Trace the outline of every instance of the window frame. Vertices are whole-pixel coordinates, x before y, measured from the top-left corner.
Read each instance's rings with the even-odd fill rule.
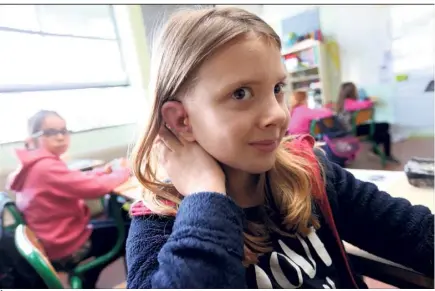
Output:
[[[84,83],[82,82],[43,84],[24,84],[0,85],[0,94],[11,93],[28,92],[51,91],[72,90],[83,89],[102,88],[125,87],[129,87],[131,84],[125,62],[121,40],[117,22],[114,10],[114,6],[110,4],[105,4],[109,6],[110,19],[114,27],[115,38],[106,37],[90,36],[45,32],[40,30],[38,31],[0,26],[0,31],[26,34],[27,35],[36,35],[44,37],[62,37],[80,39],[100,40],[109,41],[115,41],[117,45],[120,56],[121,63],[121,67],[125,74],[125,79],[117,81],[89,82]],[[35,4],[35,13],[38,18],[38,13],[37,4]]]

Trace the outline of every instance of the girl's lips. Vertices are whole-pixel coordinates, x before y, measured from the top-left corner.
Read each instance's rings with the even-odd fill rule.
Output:
[[[258,150],[264,152],[271,152],[275,150],[278,146],[278,141],[276,140],[261,140],[263,141],[259,141],[250,143],[249,144]]]

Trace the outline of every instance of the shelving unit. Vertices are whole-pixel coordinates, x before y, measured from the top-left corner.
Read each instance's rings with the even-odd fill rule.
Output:
[[[289,74],[290,84],[290,91],[301,90],[307,90],[310,97],[314,99],[314,104],[318,107],[324,104],[335,101],[338,95],[340,83],[341,83],[339,55],[338,52],[338,45],[332,41],[322,42],[311,39],[307,39],[296,44],[290,48],[283,50],[282,55],[285,60],[285,64]],[[314,93],[320,93],[320,96]]]

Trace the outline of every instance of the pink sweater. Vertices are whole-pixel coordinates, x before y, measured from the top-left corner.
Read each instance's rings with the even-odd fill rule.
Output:
[[[349,99],[345,99],[344,106],[344,110],[349,111],[353,111],[370,108],[373,107],[373,102],[370,100],[362,100],[364,101]]]
[[[50,260],[64,258],[76,252],[89,238],[92,230],[88,226],[90,218],[90,213],[83,200],[97,198],[103,196],[128,179],[130,170],[126,169],[115,171],[110,174],[104,174],[97,172],[89,172],[71,171],[63,161],[58,157],[43,149],[33,151],[17,150],[17,155],[21,163],[21,167],[10,180],[10,189],[16,192],[17,206],[23,214],[27,224],[41,241]]]
[[[333,115],[333,112],[330,110],[325,108],[317,109],[310,109],[305,105],[301,105],[293,108],[290,114],[290,120],[287,132],[290,134],[308,134],[310,131],[310,124],[311,120],[315,119],[328,117]]]

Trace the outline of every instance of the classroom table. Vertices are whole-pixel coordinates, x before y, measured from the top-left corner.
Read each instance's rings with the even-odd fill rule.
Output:
[[[423,205],[429,208],[434,213],[434,188],[418,188],[411,185],[408,181],[405,172],[401,171],[368,170],[358,169],[345,169],[354,175],[358,179],[364,181],[371,182],[378,186],[379,189],[388,193],[394,197],[399,197],[407,199],[414,205]]]
[[[355,169],[346,169],[358,179],[376,184],[380,190],[384,191],[394,197],[399,197],[407,199],[412,205],[422,205],[427,207],[434,213],[434,188],[417,188],[408,183],[405,172],[400,171],[367,170]],[[394,279],[394,277],[398,278],[411,284],[416,284],[429,288],[433,288],[433,278],[428,278],[420,274],[416,274],[410,269],[401,265],[374,255],[356,247],[346,242],[343,243],[348,254],[352,255],[356,258],[366,259],[367,264],[372,268],[374,273],[382,271],[385,278]]]

